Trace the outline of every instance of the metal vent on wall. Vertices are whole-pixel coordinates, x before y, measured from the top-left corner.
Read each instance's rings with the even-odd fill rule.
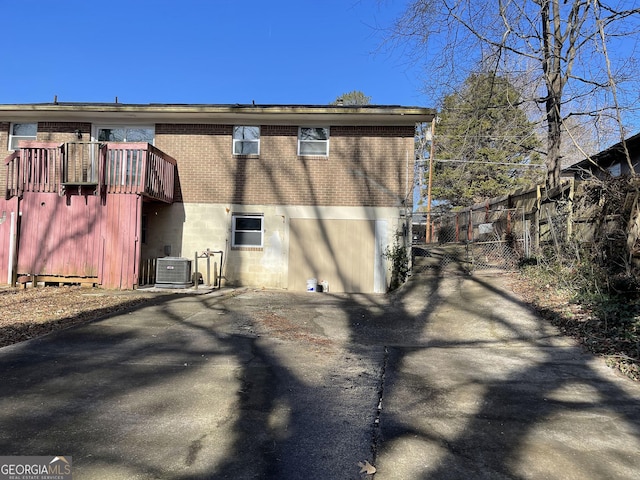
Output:
[[[173,288],[185,288],[192,285],[191,272],[191,262],[188,258],[174,257],[157,258],[156,265],[156,287]]]

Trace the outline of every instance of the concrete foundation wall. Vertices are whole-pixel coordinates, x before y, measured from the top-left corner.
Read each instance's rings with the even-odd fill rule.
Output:
[[[317,220],[319,231],[333,231],[336,224],[350,221],[358,222],[359,230],[366,232],[362,227],[364,221],[374,225],[384,223],[386,228],[371,228],[369,238],[362,234],[357,238],[349,239],[350,244],[333,246],[333,250],[345,248],[357,251],[360,247],[353,242],[360,242],[367,253],[362,254],[377,268],[376,283],[373,279],[361,288],[368,293],[381,290],[380,276],[386,279],[387,262],[373,257],[380,256],[381,246],[393,245],[395,231],[401,230],[399,209],[395,207],[324,207],[178,203],[171,205],[148,204],[143,211],[147,219],[145,241],[142,245],[142,258],[169,256],[180,256],[193,259],[207,250],[223,252],[223,272],[224,284],[300,290],[305,288],[304,284],[289,285],[291,219]],[[264,215],[264,227],[263,248],[232,248],[231,227],[233,213],[258,214]],[[319,247],[320,243],[326,243],[326,238],[303,242],[304,255],[299,258],[316,258],[323,249]],[[344,257],[340,259],[340,269],[350,271],[362,268],[361,259]],[[329,265],[336,260],[325,255],[324,262]],[[204,259],[199,265],[199,270],[203,272],[205,265]],[[211,261],[218,262],[220,257],[216,255]],[[295,251],[300,252],[299,240]]]

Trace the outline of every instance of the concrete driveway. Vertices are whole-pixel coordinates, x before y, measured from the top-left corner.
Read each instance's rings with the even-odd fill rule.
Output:
[[[640,471],[640,384],[621,377],[537,317],[509,291],[502,276],[468,276],[428,267],[437,265],[437,255],[419,260],[424,268],[399,291],[391,296],[275,292],[249,289],[194,295],[159,293],[152,305],[0,350],[0,455],[71,455],[75,479],[503,479],[637,479]],[[366,460],[378,469],[374,476],[359,471]]]

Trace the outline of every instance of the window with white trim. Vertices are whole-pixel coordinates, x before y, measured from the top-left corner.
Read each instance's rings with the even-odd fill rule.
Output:
[[[329,152],[329,127],[300,127],[298,135],[298,156],[328,156]]]
[[[260,151],[260,126],[233,126],[233,155],[259,155]]]
[[[261,214],[234,214],[232,217],[232,247],[263,247],[264,222],[264,216]]]
[[[37,123],[12,123],[10,127],[9,143],[8,150],[12,150],[14,151],[19,149],[18,142],[22,140],[37,140]]]

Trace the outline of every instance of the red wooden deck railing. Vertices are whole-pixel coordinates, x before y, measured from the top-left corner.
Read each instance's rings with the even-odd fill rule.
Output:
[[[6,185],[5,198],[8,199],[21,195],[21,193],[18,188],[20,184],[19,179],[20,177],[18,169],[20,165],[19,161],[20,157],[20,151],[15,151],[8,156],[5,160],[7,174]]]
[[[21,149],[8,156],[5,162],[7,166],[7,187],[6,198],[8,199],[14,196],[21,196],[25,191],[36,192],[58,192],[62,156],[61,145],[57,143],[45,142],[22,142]]]
[[[146,143],[117,143],[111,142],[106,144],[106,157],[105,176],[107,193],[142,193],[149,197],[169,203],[173,201],[174,182],[176,163],[174,159],[158,149]]]
[[[62,195],[73,188],[92,187],[95,194],[140,194],[150,198],[169,203],[173,202],[174,184],[176,168],[175,159],[147,143],[134,143],[112,142],[105,143],[89,142],[71,142],[64,144],[49,142],[29,142],[21,142],[20,149],[7,157],[5,163],[7,167],[6,198],[21,196],[26,192],[50,192]]]

